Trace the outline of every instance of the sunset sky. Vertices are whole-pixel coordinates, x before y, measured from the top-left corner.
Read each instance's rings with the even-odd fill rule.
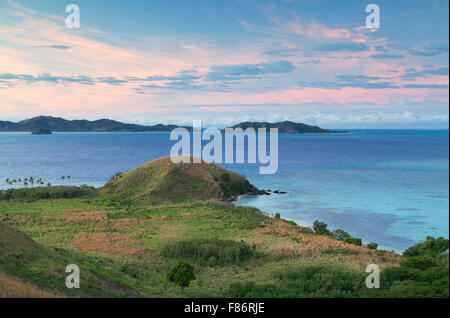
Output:
[[[39,115],[48,115],[73,119],[93,119],[106,118],[141,124],[169,123],[188,124],[195,120],[221,127],[246,120],[271,121],[289,120],[331,128],[448,128],[449,118],[449,15],[448,0],[418,1],[329,1],[295,0],[275,1],[219,0],[149,1],[76,0],[66,1],[44,0],[0,0],[0,120],[20,120]],[[68,29],[65,25],[65,6],[70,3],[78,4],[81,12],[81,29]],[[379,29],[365,28],[366,6],[370,3],[378,4],[381,11],[381,25]]]

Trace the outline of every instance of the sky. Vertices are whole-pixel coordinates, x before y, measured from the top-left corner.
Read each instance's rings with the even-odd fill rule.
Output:
[[[449,0],[420,1],[288,0],[269,1],[261,0],[166,0],[162,1],[70,0],[0,0],[0,120],[18,121],[40,115],[54,116],[69,119],[95,119],[106,118],[147,125],[159,123],[192,124],[192,120],[202,120],[204,125],[220,127],[248,120],[276,122],[286,120],[316,125],[326,128],[394,128],[449,129]],[[78,5],[80,12],[80,28],[66,28],[66,6],[72,3]],[[366,27],[366,5],[376,3],[380,9],[380,28]]]

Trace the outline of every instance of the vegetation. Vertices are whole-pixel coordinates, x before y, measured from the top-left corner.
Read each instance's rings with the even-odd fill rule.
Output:
[[[252,248],[242,241],[238,242],[230,240],[208,239],[197,239],[195,240],[186,240],[167,245],[163,251],[163,255],[171,257],[177,257],[189,259],[203,266],[222,266],[232,264],[240,264],[255,254]]]
[[[237,207],[225,202],[221,184],[246,179],[240,176],[206,163],[188,166],[180,165],[175,167],[164,159],[145,165],[138,170],[119,174],[103,188],[60,186],[43,187],[38,180],[27,178],[28,188],[16,188],[18,184],[0,193],[0,285],[9,286],[7,297],[14,295],[73,297],[312,297],[448,297],[448,240],[441,238],[431,238],[408,249],[403,256],[387,251],[373,250],[366,246],[347,243],[346,238],[351,237],[344,231],[329,231],[325,223],[315,223],[314,231],[281,218],[271,217],[252,207]],[[370,289],[365,288],[366,264],[378,264],[381,269],[381,289]],[[65,285],[67,264],[76,264],[81,268],[81,289],[67,289]]]
[[[333,232],[332,233],[329,229],[328,231],[328,226],[326,223],[316,220],[313,224],[313,229],[316,234],[325,235],[329,236],[335,239],[336,240],[343,241],[347,243],[352,244],[359,246],[362,246],[362,241],[360,238],[356,238],[352,237],[346,232],[341,229],[338,229]],[[372,244],[376,244],[376,246],[379,246],[375,243],[370,243],[371,248],[370,246],[369,248],[373,249],[374,245]]]
[[[185,287],[189,287],[191,281],[195,279],[194,270],[192,266],[188,263],[184,262],[179,262],[168,274],[168,280],[180,286],[181,288],[182,293],[184,293],[184,289]]]

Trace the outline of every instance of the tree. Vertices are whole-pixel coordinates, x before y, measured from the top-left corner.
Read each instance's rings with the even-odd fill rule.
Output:
[[[31,175],[31,177],[29,177],[29,183],[30,181],[32,188],[34,185],[34,179]]]
[[[370,243],[366,245],[367,248],[376,250],[378,248],[378,244],[373,242]]]
[[[351,244],[357,245],[358,246],[362,246],[362,240],[361,238],[357,238],[351,237],[350,236],[346,238],[345,237],[344,242]]]
[[[347,232],[341,229],[336,229],[333,233],[332,231],[333,237],[336,240],[343,241],[348,237],[350,236]]]
[[[429,256],[435,256],[445,252],[449,249],[449,240],[442,237],[435,238],[431,236],[427,236],[426,241],[422,243],[418,243],[415,245],[408,248],[403,254],[404,256],[409,257],[428,255]]]
[[[70,178],[72,177],[68,176],[66,177],[68,181],[68,185],[70,186]]]
[[[49,197],[51,204],[52,208],[53,206],[53,204],[51,194],[51,184],[49,183],[48,182],[47,186],[49,190],[48,195],[49,193]]]
[[[167,277],[169,281],[174,283],[180,286],[182,291],[182,293],[184,293],[184,289],[185,287],[189,287],[190,282],[195,279],[194,270],[192,266],[188,263],[184,262],[179,262],[175,267],[174,266],[170,272],[169,272]]]
[[[61,178],[63,181],[64,183],[65,176],[61,176]]]
[[[326,223],[315,220],[313,224],[313,228],[315,233],[320,234],[327,234],[329,232],[327,228],[328,225]]]

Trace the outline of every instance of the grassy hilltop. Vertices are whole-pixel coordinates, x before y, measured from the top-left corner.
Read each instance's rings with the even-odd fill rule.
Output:
[[[70,187],[37,187],[25,189],[13,189],[0,192],[0,297],[70,297],[74,296],[87,297],[363,297],[371,296],[398,297],[448,296],[448,254],[441,255],[441,242],[433,241],[434,250],[420,245],[410,250],[412,257],[406,258],[392,252],[380,251],[338,239],[322,226],[320,231],[301,227],[278,216],[271,217],[254,208],[233,206],[227,201],[231,196],[258,191],[244,177],[211,164],[173,164],[169,158],[162,158],[125,173],[116,175],[101,189]],[[168,273],[181,261],[193,264],[195,278],[182,294],[180,287],[168,280]],[[382,288],[377,290],[365,288],[365,269],[368,264],[378,264],[382,270]],[[81,289],[67,289],[65,285],[65,267],[70,264],[77,264],[81,271]]]

